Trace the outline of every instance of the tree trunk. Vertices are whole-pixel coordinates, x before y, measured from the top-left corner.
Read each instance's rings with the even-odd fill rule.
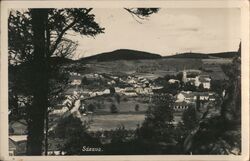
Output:
[[[29,109],[28,114],[29,118],[28,122],[27,155],[40,155],[42,154],[44,134],[44,118],[47,107],[48,83],[48,78],[47,67],[48,69],[46,54],[46,45],[45,38],[46,22],[48,18],[48,13],[47,9],[31,9],[32,26],[34,37],[33,44],[34,42],[34,58],[31,67],[32,83],[31,81],[33,96],[33,103],[31,108]]]
[[[45,43],[46,47],[46,50],[47,64],[48,62],[47,67],[47,74],[50,75],[49,71],[51,70],[50,65],[50,60],[49,62],[50,54],[50,31],[48,26],[48,22],[47,20],[45,25],[46,25],[45,33],[46,31],[46,45]],[[48,118],[49,116],[48,105],[45,111],[45,136],[44,145],[45,143],[44,148],[44,152],[47,157],[48,154],[48,138],[49,122],[49,118]],[[49,94],[49,91],[48,92]]]

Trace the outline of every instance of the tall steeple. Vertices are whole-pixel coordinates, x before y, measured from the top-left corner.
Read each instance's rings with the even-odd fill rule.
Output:
[[[182,80],[185,84],[187,81],[187,73],[185,69],[185,65],[184,67]]]

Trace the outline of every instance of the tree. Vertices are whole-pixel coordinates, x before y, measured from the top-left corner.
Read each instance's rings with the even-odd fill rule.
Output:
[[[211,80],[211,90],[214,91],[219,94],[220,97],[223,97],[223,91],[227,88],[228,84],[227,81],[223,80]]]
[[[121,143],[126,141],[127,134],[127,130],[125,129],[124,125],[121,125],[118,127],[113,131],[112,130],[111,143]]]
[[[198,126],[198,119],[196,113],[196,111],[194,107],[189,107],[188,109],[184,111],[182,118],[184,125],[185,126],[187,130],[191,130]]]
[[[45,26],[48,16],[48,12],[46,9],[42,10],[38,9],[31,10],[31,15],[33,35],[34,51],[33,53],[34,57],[32,63],[32,70],[33,77],[31,86],[33,87],[32,94],[34,97],[32,104],[32,109],[29,109],[28,131],[27,144],[27,153],[30,155],[40,155],[42,150],[42,142],[44,138],[44,120],[47,106],[48,82],[48,73],[47,75],[48,65],[46,59],[46,52],[47,54],[46,48],[45,39],[46,26]]]
[[[116,93],[115,90],[115,88],[114,87],[110,87],[109,90],[110,90],[110,94],[113,95]]]
[[[50,73],[49,72],[53,66],[49,64],[50,60],[49,58],[53,56],[61,56],[65,57],[72,50],[72,42],[71,42],[63,37],[69,29],[71,29],[81,34],[93,36],[98,33],[102,33],[104,29],[99,27],[99,26],[94,20],[94,15],[88,13],[93,9],[32,9],[22,14],[16,10],[16,13],[11,12],[9,19],[9,23],[10,47],[10,53],[11,57],[9,63],[13,64],[13,62],[18,63],[30,62],[31,73],[36,75],[31,80],[31,84],[33,91],[32,93],[33,97],[32,109],[28,111],[29,115],[28,128],[28,141],[27,150],[28,154],[37,155],[41,155],[42,149],[44,119],[46,116],[48,104],[48,97],[49,89],[48,85]],[[26,38],[28,42],[23,45],[21,41]],[[15,32],[17,28],[21,32]],[[68,47],[62,47],[66,45]]]
[[[173,128],[174,128],[172,123],[173,121],[173,97],[167,94],[157,94],[153,96],[152,100],[152,104],[148,110],[146,114],[146,118],[138,132],[139,138],[154,143],[152,144],[163,142],[161,143],[169,144],[173,143]]]
[[[92,138],[87,132],[88,126],[87,124],[83,124],[81,120],[71,115],[70,115],[67,117],[62,119],[58,124],[55,130],[56,136],[60,137],[59,138],[64,140],[60,150],[66,153],[66,155],[80,155],[85,153],[82,150],[83,146],[89,146],[93,147],[94,146],[99,146],[100,148],[100,142],[96,139]]]
[[[205,90],[204,85],[201,83],[198,88],[198,90],[202,92],[203,91]]]
[[[240,73],[240,50],[237,55],[234,59],[232,64],[227,68],[227,73],[229,77],[229,83],[226,89],[226,95],[221,105],[220,115],[210,116],[204,114],[200,122],[198,127],[186,140],[187,149],[194,154],[222,154],[226,155],[231,154],[237,155],[241,154],[241,110],[241,88],[240,84],[241,80]]]
[[[49,63],[51,57],[58,56],[68,56],[68,54],[74,50],[75,46],[73,42],[65,38],[65,36],[69,30],[71,30],[82,35],[94,36],[104,32],[104,28],[101,28],[95,21],[95,15],[91,14],[92,8],[79,8],[75,9],[31,9],[22,13],[18,11],[11,10],[8,23],[9,29],[9,65],[18,65],[22,63],[30,62],[30,75],[32,75],[31,81],[32,97],[33,95],[32,106],[28,111],[29,120],[28,121],[28,145],[27,143],[28,154],[33,155],[40,155],[42,152],[42,147],[44,123],[47,113],[48,103],[49,83],[50,75],[49,71],[52,69],[53,65]],[[151,14],[155,13],[159,10],[156,8],[145,8],[147,9],[139,8],[126,8],[130,13],[137,16],[138,18],[147,17]]]

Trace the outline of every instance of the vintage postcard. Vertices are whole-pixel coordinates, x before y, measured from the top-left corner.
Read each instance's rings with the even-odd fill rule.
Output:
[[[222,1],[127,1],[1,1],[1,134],[0,156],[2,160],[154,160],[224,160],[245,161],[249,159],[249,1]]]

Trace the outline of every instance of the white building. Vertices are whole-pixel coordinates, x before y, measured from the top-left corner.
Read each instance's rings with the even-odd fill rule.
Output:
[[[19,155],[25,155],[26,153],[27,137],[27,135],[10,135],[9,138],[9,154],[10,156]]]
[[[103,92],[103,94],[110,94],[110,89],[105,89]]]
[[[82,82],[81,79],[74,79],[71,81],[71,85],[81,85]]]
[[[191,84],[196,85],[194,86],[199,87],[202,83],[203,87],[203,88],[208,89],[212,88],[211,87],[211,79],[209,75],[200,75],[189,77],[188,78],[187,73],[184,69],[183,74],[183,76],[182,80],[184,83],[191,82]]]
[[[197,97],[193,92],[189,91],[182,91],[176,95],[176,102],[181,102],[185,101],[188,102],[192,102],[197,99]]]
[[[135,92],[124,92],[123,94],[127,96],[137,96],[137,93]]]
[[[202,101],[215,101],[215,94],[212,92],[198,92],[186,91],[182,91],[175,96],[176,98],[176,102],[184,102],[182,101],[191,102],[195,102],[199,96],[199,99]]]
[[[63,114],[68,111],[68,107],[64,106],[60,108],[56,108],[50,113],[53,114],[60,114],[58,115]]]
[[[181,81],[174,79],[170,79],[169,78],[168,83],[172,84],[175,83],[179,83]]]

